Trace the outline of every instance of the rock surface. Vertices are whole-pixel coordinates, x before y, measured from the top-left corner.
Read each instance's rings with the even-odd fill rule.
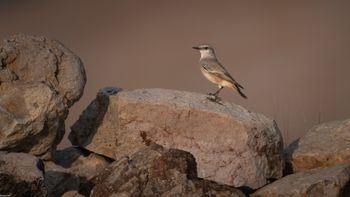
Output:
[[[37,196],[39,197],[47,195],[47,191],[44,182],[44,178],[43,163],[37,158],[31,155],[23,153],[8,153],[2,151],[0,154],[0,194],[4,195],[15,196]]]
[[[53,161],[45,162],[45,183],[48,189],[49,196],[54,197],[59,197],[63,195],[71,195],[69,194],[65,194],[69,191],[75,191],[85,196],[89,196],[91,190],[94,185],[92,179],[100,173],[103,169],[109,165],[110,161],[103,157],[93,153],[77,148],[72,147],[60,151],[56,151],[53,157]]]
[[[92,197],[119,196],[138,196],[143,197],[150,196],[189,196],[194,197],[198,196],[229,197],[227,196],[238,197],[245,195],[235,188],[215,183],[210,181],[198,179],[196,172],[196,165],[194,157],[187,152],[174,149],[169,150],[157,145],[152,144],[148,147],[132,155],[130,158],[126,157],[114,162],[99,175],[96,179],[97,183],[91,194]]]
[[[5,40],[0,47],[0,150],[20,152],[27,152],[38,156],[43,155],[56,147],[60,141],[64,134],[64,121],[68,113],[68,108],[79,99],[83,92],[86,79],[83,65],[79,58],[57,41],[50,40],[44,37],[17,35]]]
[[[299,139],[299,141],[292,144],[285,150],[286,157],[292,165],[293,171],[298,172],[322,167],[333,166],[337,164],[346,163],[350,163],[350,119],[346,119],[348,120],[330,122],[318,125],[312,128],[307,132],[305,136]]]
[[[274,121],[262,115],[250,112],[242,107],[231,103],[224,102],[220,104],[209,101],[205,95],[181,91],[158,89],[143,89],[131,91],[123,91],[119,89],[107,88],[100,91],[95,99],[82,114],[80,118],[73,126],[69,137],[72,143],[97,153],[116,159],[132,154],[153,142],[168,148],[175,148],[187,151],[194,155],[198,164],[199,177],[238,187],[243,185],[255,188],[263,186],[269,178],[281,178],[283,166],[282,155],[283,144],[280,132]]]
[[[279,197],[283,196],[304,197],[323,197],[350,196],[350,164],[340,164],[333,167],[313,170],[305,172],[299,172],[295,174],[289,175],[268,185],[257,191],[251,197]]]

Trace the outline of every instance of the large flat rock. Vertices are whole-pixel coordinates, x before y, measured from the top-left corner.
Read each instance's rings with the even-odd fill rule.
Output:
[[[131,91],[123,91],[119,89],[107,88],[101,90],[96,98],[83,113],[80,118],[73,126],[69,138],[74,145],[82,146],[91,151],[116,159],[120,158],[126,155],[131,155],[151,143],[156,143],[168,148],[175,148],[187,151],[194,155],[198,164],[198,175],[203,178],[238,187],[243,185],[254,188],[260,187],[267,183],[267,178],[281,178],[283,169],[282,152],[283,144],[281,134],[274,120],[253,112],[233,103],[223,102],[219,104],[208,100],[205,95],[196,93],[161,89],[142,89]]]
[[[299,172],[295,174],[289,175],[268,185],[257,191],[251,197],[306,197],[337,197],[343,196],[345,197],[350,196],[350,164],[340,164],[333,167],[318,169],[311,170],[306,172]]]
[[[306,135],[288,147],[285,152],[289,163],[291,163],[292,167],[295,172],[308,170],[318,168],[326,167],[344,163],[350,163],[350,119],[330,122],[318,125],[310,129],[306,134]]]

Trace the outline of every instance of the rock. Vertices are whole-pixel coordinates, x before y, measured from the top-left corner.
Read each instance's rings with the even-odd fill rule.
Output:
[[[79,58],[57,41],[50,40],[44,37],[17,35],[5,40],[0,47],[0,150],[15,152],[25,152],[33,154],[37,156],[41,156],[55,149],[56,145],[60,142],[64,134],[64,121],[68,113],[68,108],[79,99],[83,92],[86,79],[83,65]]]
[[[80,194],[76,191],[70,191],[65,193],[61,196],[64,197],[84,197],[84,196]]]
[[[56,91],[64,100],[66,105],[70,106],[81,97],[85,85],[86,77],[83,65],[79,57],[56,40],[51,40],[45,37],[37,36],[16,35],[11,37],[10,39],[4,40],[3,44],[0,48],[0,57],[1,75],[0,82],[3,86],[3,83],[14,83],[41,82],[46,84]]]
[[[47,186],[50,197],[59,197],[63,195],[63,194],[68,195],[66,192],[71,191],[75,191],[85,196],[89,196],[91,190],[94,185],[92,179],[100,173],[104,168],[108,166],[111,161],[103,157],[93,153],[88,152],[88,151],[73,147],[71,147],[60,151],[56,151],[53,157],[53,161],[49,161],[45,162],[45,182]]]
[[[209,101],[205,95],[181,91],[158,89],[143,89],[131,91],[124,91],[109,88],[101,90],[95,99],[82,114],[80,118],[73,126],[69,138],[73,144],[83,147],[93,152],[107,156],[111,158],[118,159],[126,155],[130,155],[153,142],[168,148],[175,148],[187,151],[194,155],[198,164],[199,177],[238,187],[243,185],[255,188],[261,187],[271,178],[278,178],[282,176],[283,163],[282,154],[283,144],[280,132],[274,121],[262,115],[250,112],[242,107],[231,103],[224,102],[220,104]]]
[[[106,167],[113,161],[108,158],[102,156],[77,147],[71,147],[60,151],[56,151],[54,155],[54,161],[56,164],[69,169],[73,173],[81,177],[84,177],[88,181],[89,181],[102,171]]]
[[[70,191],[79,191],[80,187],[80,177],[74,174],[68,169],[66,169],[52,162],[45,162],[45,184],[47,188],[48,192],[48,196],[53,197],[58,197],[62,196],[65,192]]]
[[[44,183],[44,176],[43,165],[42,161],[35,157],[31,155],[23,153],[9,153],[1,151],[0,154],[0,195],[19,196],[35,196],[39,197],[47,195],[47,190]]]
[[[350,119],[346,119],[348,120],[330,122],[318,125],[312,128],[308,131],[304,137],[300,138],[300,140],[295,142],[286,149],[285,153],[287,158],[292,165],[293,171],[297,172],[302,171],[318,168],[332,166],[343,163],[350,163]]]
[[[295,174],[289,175],[266,186],[252,194],[252,197],[278,197],[282,196],[305,197],[305,196],[312,197],[323,197],[350,196],[350,164],[340,164],[333,167],[328,168],[316,169],[304,172],[299,172]]]
[[[235,188],[218,184],[214,182],[203,180],[197,178],[195,158],[189,153],[184,151],[173,149],[165,149],[158,145],[153,144],[130,156],[130,158],[126,157],[114,162],[99,175],[96,179],[96,184],[91,193],[91,197],[120,196],[137,196],[141,197],[152,196],[189,196],[193,197],[200,196],[226,197],[231,196],[244,196],[244,194]]]

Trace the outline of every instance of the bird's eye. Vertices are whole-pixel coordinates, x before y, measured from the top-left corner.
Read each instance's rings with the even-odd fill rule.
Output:
[[[204,49],[209,49],[209,47],[204,47]]]

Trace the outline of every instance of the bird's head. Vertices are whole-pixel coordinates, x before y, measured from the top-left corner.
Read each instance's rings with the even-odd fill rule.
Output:
[[[198,50],[200,52],[201,56],[201,58],[215,58],[215,53],[213,47],[207,44],[202,44],[197,46],[191,47],[194,49]]]

